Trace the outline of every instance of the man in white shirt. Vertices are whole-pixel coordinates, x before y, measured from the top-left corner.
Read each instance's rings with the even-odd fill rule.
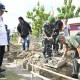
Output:
[[[70,29],[71,29],[69,24],[67,24],[68,20],[69,19],[65,19],[64,22],[64,36],[67,37],[65,36],[70,36]]]
[[[6,77],[1,73],[2,72],[6,70],[1,68],[3,60],[3,58],[5,51],[5,45],[8,45],[7,38],[6,29],[5,28],[5,24],[3,23],[3,19],[2,14],[3,16],[4,12],[8,12],[5,10],[5,6],[1,3],[0,2],[0,78]]]

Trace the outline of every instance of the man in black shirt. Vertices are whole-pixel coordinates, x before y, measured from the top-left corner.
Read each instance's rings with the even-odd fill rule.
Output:
[[[31,25],[30,27],[29,23],[24,20],[23,17],[20,17],[18,18],[19,22],[17,29],[19,33],[22,38],[22,46],[23,50],[27,50],[25,49],[29,50],[30,38],[29,33],[32,34]],[[26,45],[27,47],[28,48],[25,47]],[[27,41],[27,46],[26,44]]]
[[[62,23],[61,18],[62,17],[58,16],[58,19],[55,23],[55,28],[54,32],[57,33],[53,35],[54,42],[53,43],[53,51],[54,49],[55,53],[58,53],[58,50],[59,46],[57,41],[57,37],[58,37],[60,31],[62,31],[63,25],[63,21]]]

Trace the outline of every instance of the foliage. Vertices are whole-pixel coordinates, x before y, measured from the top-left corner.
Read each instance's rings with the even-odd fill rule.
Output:
[[[58,16],[61,16],[62,20],[64,18],[68,18],[79,17],[80,16],[79,12],[80,14],[80,7],[78,7],[75,13],[75,8],[77,8],[73,5],[72,4],[72,0],[64,0],[64,7],[63,5],[60,9],[58,6],[57,11],[59,12]]]
[[[38,1],[36,8],[35,6],[31,12],[29,10],[27,13],[26,17],[30,19],[31,21],[32,26],[33,30],[33,34],[38,35],[42,33],[42,24],[46,21],[48,16],[49,16],[49,13],[45,13],[45,10],[43,5],[42,7]]]

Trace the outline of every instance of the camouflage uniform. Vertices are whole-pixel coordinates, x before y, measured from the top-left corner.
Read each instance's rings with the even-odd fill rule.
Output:
[[[77,60],[79,57],[78,53],[76,48],[80,45],[80,36],[71,36],[64,38],[66,39],[66,43],[64,44],[66,44],[66,48],[68,48],[69,50],[69,48],[75,51],[75,52],[72,58],[73,64],[73,74],[72,72],[73,76],[71,77],[78,78],[79,68],[80,64],[78,64]]]
[[[53,39],[48,40],[47,38],[44,38],[46,36],[44,34],[46,34],[47,37],[51,37],[54,29],[54,25],[50,25],[47,21],[43,26],[43,37],[44,36],[42,41],[42,50],[44,57],[46,54],[44,53],[48,53],[47,54],[50,58],[52,51],[52,47]]]

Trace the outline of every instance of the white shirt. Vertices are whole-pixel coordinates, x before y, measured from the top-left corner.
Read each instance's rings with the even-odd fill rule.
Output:
[[[63,25],[65,26],[64,31],[64,36],[69,36],[69,34],[68,30],[71,29],[69,24],[65,24],[67,25]]]
[[[5,27],[5,25],[3,21],[3,17],[1,15],[0,18],[0,46],[3,45],[8,45],[7,37],[7,33]]]

